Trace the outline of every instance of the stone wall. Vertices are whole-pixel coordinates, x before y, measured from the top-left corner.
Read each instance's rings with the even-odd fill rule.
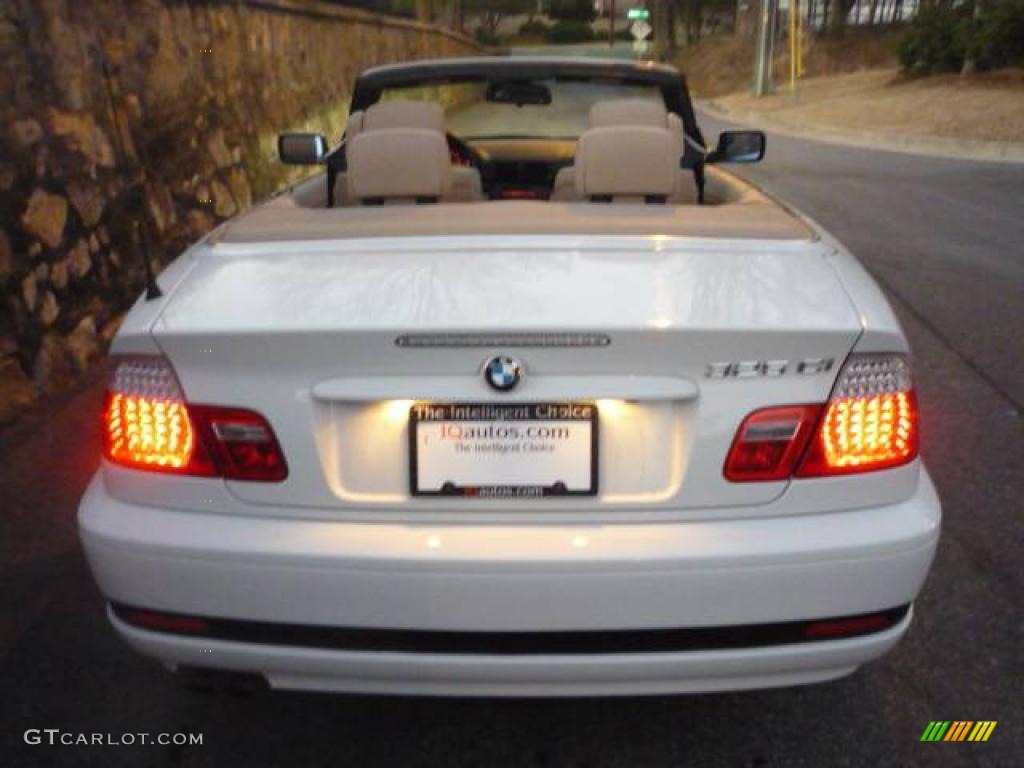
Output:
[[[98,355],[115,331],[120,315],[144,286],[143,255],[149,252],[156,270],[214,225],[298,176],[276,160],[276,134],[285,130],[319,130],[336,142],[343,126],[354,77],[375,63],[479,52],[470,39],[436,28],[311,0],[0,0],[0,423],[10,419],[41,394],[66,385]]]

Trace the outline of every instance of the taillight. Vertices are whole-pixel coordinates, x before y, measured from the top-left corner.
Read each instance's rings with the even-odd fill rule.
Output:
[[[829,401],[823,405],[802,405],[766,408],[750,414],[741,425],[728,455],[724,470],[725,477],[733,482],[774,481],[795,477],[813,477],[870,471],[898,466],[912,461],[918,454],[918,422],[916,396],[912,386],[909,364],[903,355],[852,355],[841,371]]]
[[[104,412],[104,454],[111,462],[132,468],[197,475],[215,475],[216,471],[198,433],[173,370],[162,357],[131,357],[120,359],[115,365],[108,388]]]
[[[271,482],[284,480],[287,476],[287,464],[270,426],[260,414],[244,409],[202,405],[190,407],[200,425],[206,443],[210,447],[222,475],[228,479]]]
[[[798,405],[763,409],[750,414],[740,426],[727,459],[724,471],[726,478],[734,482],[771,481],[789,479],[803,453],[821,410],[821,405]]]
[[[262,415],[243,409],[187,404],[172,367],[163,357],[122,357],[115,362],[104,406],[104,456],[113,463],[135,469],[253,481],[281,481],[287,476],[287,465],[271,428]]]
[[[916,394],[913,388],[909,363],[903,355],[853,355],[847,362],[840,373],[815,435],[796,473],[799,478],[870,471],[903,465],[917,457],[919,448],[919,433]]]

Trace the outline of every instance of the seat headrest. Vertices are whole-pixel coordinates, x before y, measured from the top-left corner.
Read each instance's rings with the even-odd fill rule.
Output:
[[[576,193],[583,198],[632,196],[639,197],[667,197],[673,193],[680,163],[680,145],[677,137],[666,127],[628,125],[593,128],[585,131],[578,140],[574,164]]]
[[[347,148],[347,180],[350,197],[359,200],[386,200],[400,198],[415,199],[420,198],[439,199],[448,187],[451,172],[449,152],[445,136],[437,131],[409,128],[394,128],[377,130],[366,130],[356,135]]]
[[[663,104],[654,100],[633,98],[635,99],[615,99],[596,102],[591,107],[589,114],[589,124],[590,128],[628,125],[642,125],[666,128],[668,124],[668,112]]]
[[[438,104],[431,102],[407,100],[389,100],[375,103],[366,110],[362,122],[361,130],[366,131],[397,128],[412,128],[445,132],[445,122],[443,110]]]

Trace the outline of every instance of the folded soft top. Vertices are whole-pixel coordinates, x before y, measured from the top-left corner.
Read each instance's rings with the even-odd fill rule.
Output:
[[[801,240],[813,239],[813,230],[781,206],[756,193],[747,201],[714,206],[575,203],[528,201],[495,201],[483,203],[453,203],[325,209],[300,207],[286,194],[249,212],[228,225],[219,238],[223,242],[246,242],[458,235],[633,235],[677,237],[709,237],[731,239]]]

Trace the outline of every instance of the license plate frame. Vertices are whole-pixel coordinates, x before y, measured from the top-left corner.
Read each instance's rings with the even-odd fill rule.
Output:
[[[540,499],[594,497],[598,494],[599,484],[598,458],[599,450],[599,417],[597,404],[585,401],[558,401],[554,402],[523,402],[505,403],[483,402],[417,402],[410,407],[408,422],[409,450],[409,490],[413,497],[436,497],[474,499]],[[589,485],[585,487],[568,487],[564,484],[515,484],[460,485],[455,482],[446,483],[440,488],[422,489],[420,485],[419,429],[421,424],[446,422],[477,422],[484,424],[538,423],[542,424],[589,423],[589,444],[586,457],[589,462]],[[540,416],[552,410],[557,416]]]

